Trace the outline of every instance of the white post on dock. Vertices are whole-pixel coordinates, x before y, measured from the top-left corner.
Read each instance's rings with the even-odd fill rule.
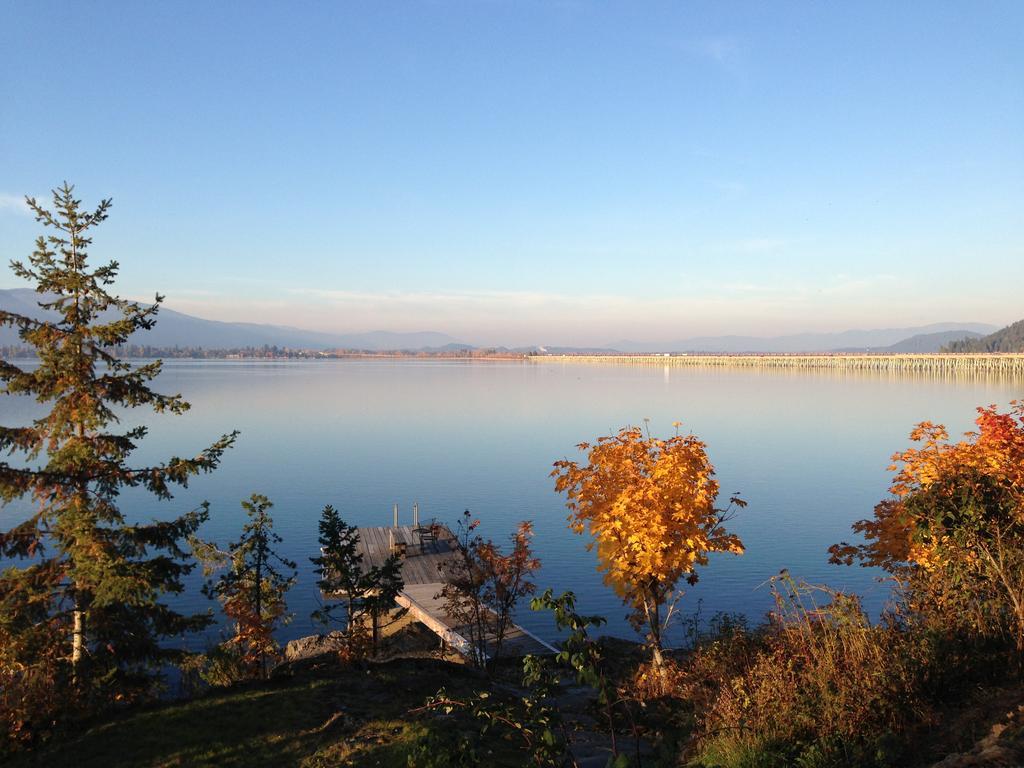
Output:
[[[394,529],[389,529],[389,553],[394,553],[395,549],[394,533]]]
[[[419,509],[418,502],[414,502],[413,507],[413,527],[418,529],[419,525]]]
[[[399,524],[399,510],[398,505],[399,504],[395,503],[393,509],[393,527],[397,528]]]

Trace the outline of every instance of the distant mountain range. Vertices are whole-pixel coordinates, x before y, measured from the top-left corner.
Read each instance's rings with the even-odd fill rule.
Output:
[[[554,354],[704,352],[742,353],[856,352],[935,352],[945,345],[965,339],[981,345],[997,327],[980,323],[940,323],[920,327],[847,331],[839,333],[810,333],[771,337],[736,336],[696,337],[668,343],[621,341],[602,347],[572,347],[560,345],[543,347],[520,347],[513,351],[538,351]],[[321,332],[277,325],[207,320],[162,307],[155,328],[140,334],[129,342],[159,348],[188,347],[221,350],[268,346],[316,350],[415,351],[450,352],[478,348],[444,333],[379,331],[345,334]],[[33,289],[0,289],[0,309],[40,318],[39,296]],[[13,329],[3,328],[0,332],[0,345],[17,345],[21,342]],[[1009,331],[1023,324],[1018,323],[1003,331]]]
[[[947,336],[940,341],[930,339],[915,341],[916,351],[938,351],[941,346],[951,340],[989,333],[995,330],[996,326],[980,323],[937,323],[919,327],[866,330],[853,330],[836,333],[809,333],[769,337],[735,336],[697,337],[666,343],[649,343],[624,340],[609,345],[610,348],[626,352],[653,352],[786,353],[852,351],[903,351],[890,348],[914,337],[943,335]]]
[[[935,353],[941,351],[945,345],[956,341],[982,338],[983,334],[965,330],[956,330],[931,333],[918,334],[891,345],[875,348],[855,348],[834,350],[840,352],[856,352],[889,353],[897,354],[904,353]]]
[[[402,333],[386,331],[346,334],[327,333],[274,325],[206,320],[165,308],[160,309],[157,325],[151,330],[141,333],[129,342],[161,348],[180,347],[200,347],[208,349],[226,349],[269,346],[311,349],[346,349],[376,351],[473,348],[446,334],[433,332]],[[42,317],[43,313],[38,306],[39,295],[32,289],[0,289],[0,309],[34,317]],[[15,331],[4,327],[0,332],[0,345],[15,345],[21,343]]]
[[[1024,352],[1024,319],[981,338],[969,339],[961,341],[952,341],[947,346],[947,351],[958,352]]]
[[[957,330],[923,334],[919,334],[885,348],[883,351],[895,353],[933,353],[941,351],[945,345],[955,341],[971,339],[982,338],[982,334],[977,332],[965,330]]]

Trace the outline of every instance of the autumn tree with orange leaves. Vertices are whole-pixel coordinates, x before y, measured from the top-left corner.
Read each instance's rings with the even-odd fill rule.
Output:
[[[720,489],[704,443],[694,436],[678,434],[679,422],[676,435],[668,439],[655,438],[636,427],[623,428],[616,435],[601,437],[594,444],[582,443],[577,448],[587,453],[587,465],[565,459],[554,464],[555,490],[566,493],[570,527],[577,533],[594,537],[588,547],[597,551],[598,567],[606,581],[633,610],[631,621],[639,631],[646,627],[655,666],[663,667],[663,636],[679,596],[677,585],[682,578],[692,585],[698,581],[697,567],[706,565],[711,552],[743,553],[741,540],[723,528],[735,509],[747,505],[735,495],[725,509],[715,506]]]
[[[864,536],[865,544],[837,544],[830,549],[833,562],[881,567],[902,581],[911,610],[918,614],[934,613],[980,634],[1009,634],[1019,651],[1024,652],[1024,401],[1014,401],[1008,413],[1001,413],[993,406],[978,408],[977,431],[965,433],[965,439],[951,444],[945,427],[923,421],[911,432],[910,439],[922,445],[893,455],[891,497],[876,505],[873,518],[854,523],[853,530]]]
[[[531,544],[533,533],[532,523],[524,520],[509,538],[510,548],[507,555],[498,544],[477,534],[480,522],[467,510],[459,523],[455,541],[455,556],[440,567],[444,585],[440,595],[444,600],[444,610],[456,623],[469,644],[470,660],[485,671],[501,656],[505,639],[512,624],[516,607],[521,599],[534,593],[536,588],[531,575],[540,568],[540,561],[532,555]]]

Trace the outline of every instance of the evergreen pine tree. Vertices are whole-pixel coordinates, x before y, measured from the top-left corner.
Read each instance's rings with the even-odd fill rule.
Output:
[[[277,627],[290,621],[284,595],[296,583],[295,563],[279,555],[273,547],[283,540],[272,529],[273,523],[269,510],[273,505],[267,497],[254,493],[249,500],[241,503],[251,520],[244,526],[240,539],[225,550],[218,550],[215,545],[194,540],[194,550],[206,566],[207,574],[225,566],[226,570],[216,579],[208,581],[203,590],[206,595],[221,602],[225,614],[234,625],[234,634],[226,644],[234,650],[249,676],[265,678],[269,672],[269,661],[280,652],[272,633]],[[290,575],[281,572],[282,568],[293,571]]]
[[[373,623],[373,645],[376,650],[377,618],[393,606],[396,598],[404,587],[401,571],[401,559],[396,555],[389,556],[381,566],[363,569],[363,555],[358,550],[360,538],[356,528],[347,524],[330,504],[323,509],[319,527],[320,557],[310,558],[320,574],[317,586],[328,602],[312,614],[313,619],[327,626],[333,621],[342,621],[337,615],[342,608],[350,645],[356,641],[355,630],[368,615]]]
[[[0,557],[16,563],[0,575],[0,689],[46,679],[54,686],[67,679],[72,693],[124,699],[138,682],[146,688],[154,670],[174,655],[160,640],[203,627],[208,616],[184,615],[167,606],[165,596],[183,590],[183,578],[194,566],[182,544],[207,517],[206,505],[168,521],[141,522],[128,519],[118,506],[121,490],[140,487],[164,501],[197,474],[214,470],[238,433],[227,434],[192,458],[173,457],[158,465],[130,466],[129,458],[148,430],[142,426],[117,432],[120,413],[142,406],[159,413],[181,414],[190,406],[178,395],[160,395],[148,385],[161,371],[160,361],[134,366],[113,357],[110,349],[125,344],[133,333],[153,328],[162,297],[147,307],[109,293],[118,271],[117,261],[93,268],[86,257],[93,228],[105,220],[112,201],[104,199],[93,211],[85,211],[67,183],[53,192],[53,213],[27,197],[37,220],[54,232],[38,238],[28,262],[12,261],[14,274],[35,284],[42,320],[0,310],[0,327],[16,328],[22,342],[34,350],[39,364],[22,367],[0,360],[0,394],[28,396],[49,408],[47,413],[26,426],[0,426],[0,454],[15,458],[0,462],[0,504],[30,498],[33,512],[10,530],[0,531]]]

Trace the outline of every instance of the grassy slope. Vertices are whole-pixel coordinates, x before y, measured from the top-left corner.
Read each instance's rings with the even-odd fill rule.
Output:
[[[147,766],[397,766],[406,767],[408,752],[428,727],[438,727],[437,722],[410,717],[407,711],[444,686],[451,692],[469,691],[480,682],[462,667],[437,661],[405,659],[362,670],[318,667],[260,685],[241,686],[212,692],[197,699],[137,710],[86,728],[74,737],[60,739],[52,746],[13,763],[12,768],[32,765],[119,768]],[[493,766],[505,763],[497,754]]]
[[[154,768],[194,766],[326,768],[330,766],[379,766],[383,768],[407,768],[409,754],[427,731],[453,732],[467,725],[461,721],[409,713],[442,686],[456,697],[480,688],[483,682],[463,666],[429,659],[401,659],[363,669],[340,669],[324,660],[268,682],[212,691],[196,699],[139,709],[97,722],[55,740],[52,745],[10,762],[10,768],[37,766],[74,766],[78,768]],[[1024,763],[1024,688],[987,691],[944,714],[944,724],[919,735],[920,746],[914,765],[929,765],[942,755],[950,755],[940,768],[973,768]],[[488,768],[524,765],[514,742],[496,740],[484,757]],[[699,765],[779,765],[762,756],[759,760],[726,760]],[[670,750],[646,765],[680,765],[679,756]]]

